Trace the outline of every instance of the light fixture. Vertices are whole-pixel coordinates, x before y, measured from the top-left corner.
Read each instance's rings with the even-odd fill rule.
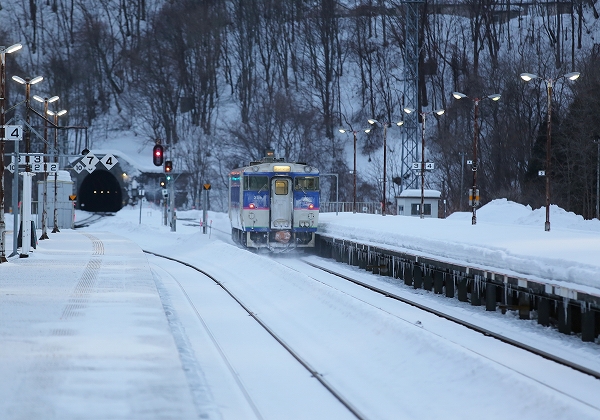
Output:
[[[11,53],[21,49],[22,48],[22,44],[18,43],[19,44],[15,44],[7,48],[5,52],[7,53]]]
[[[34,99],[39,102],[42,103],[46,101],[46,99],[41,97],[37,95],[33,95],[33,99]],[[59,96],[54,96],[48,99],[47,100],[48,103],[52,103],[58,100],[59,98]]]
[[[529,81],[538,77],[537,75],[530,73],[521,73],[520,76],[523,80],[528,82]]]

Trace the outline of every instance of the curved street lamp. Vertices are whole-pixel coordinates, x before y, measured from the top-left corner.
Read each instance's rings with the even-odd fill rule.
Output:
[[[12,76],[12,79],[17,82],[26,86],[26,97],[25,101],[26,107],[26,116],[25,139],[25,153],[30,153],[30,134],[29,121],[30,99],[30,86],[40,82],[43,80],[43,76],[39,76],[32,78],[26,78],[24,79],[18,76]],[[26,156],[26,172],[30,172],[31,168],[29,164],[29,156]]]
[[[63,110],[56,112],[48,110],[46,111],[48,115],[54,116],[55,133],[54,136],[54,144],[55,156],[54,161],[58,164],[58,158],[60,151],[58,147],[58,117],[63,115],[67,113],[67,110]],[[51,233],[55,233],[59,232],[58,223],[57,193],[57,181],[58,171],[56,171],[54,175],[54,202],[53,215],[54,227]]]
[[[479,195],[477,187],[478,152],[478,147],[479,127],[478,123],[479,107],[479,102],[484,99],[489,99],[495,102],[501,98],[501,94],[495,94],[487,95],[482,98],[476,97],[472,98],[460,92],[453,92],[452,94],[454,98],[458,100],[466,98],[471,99],[474,103],[474,130],[473,153],[472,169],[473,173],[473,184],[470,196],[470,204],[472,207],[472,225],[476,225],[476,210],[479,204]]]
[[[555,83],[562,79],[567,79],[573,81],[580,77],[580,72],[571,72],[556,78],[546,78],[530,73],[521,73],[520,76],[524,81],[528,82],[535,79],[540,79],[545,83],[547,92],[547,131],[546,154],[546,165],[544,173],[546,184],[546,212],[545,231],[550,231],[550,179],[551,145],[551,120],[553,87]]]
[[[386,184],[386,180],[387,172],[386,174],[387,154],[387,143],[386,139],[387,135],[387,128],[391,126],[392,123],[386,122],[380,122],[374,119],[369,119],[368,123],[372,125],[378,124],[382,125],[384,130],[383,139],[383,189],[382,212],[382,216],[386,216],[387,197]],[[400,127],[404,124],[404,121],[393,123]],[[367,130],[364,132],[370,133],[371,129]]]
[[[7,262],[6,253],[5,231],[6,231],[4,203],[5,199],[4,188],[4,175],[5,165],[4,167],[5,143],[4,136],[0,136],[0,141],[0,263]],[[18,43],[8,47],[0,46],[0,127],[4,131],[5,119],[6,75],[6,55],[16,51],[22,48],[22,45]]]
[[[42,222],[42,234],[39,240],[49,239],[47,232],[47,181],[48,175],[46,162],[48,162],[47,153],[48,155],[48,121],[47,117],[48,113],[48,104],[56,101],[60,98],[57,95],[50,98],[45,97],[43,98],[37,95],[33,95],[33,99],[44,104],[44,145],[43,149],[45,166],[44,169],[43,199]]]
[[[421,159],[421,195],[420,214],[420,218],[423,219],[424,217],[424,191],[425,169],[425,157],[424,153],[425,147],[425,125],[426,115],[431,114],[435,114],[439,116],[443,115],[446,111],[443,109],[436,109],[438,110],[426,111],[422,111],[418,113],[421,117],[422,125],[422,136]],[[415,109],[406,107],[402,110],[408,114],[414,113],[417,111]]]
[[[17,76],[13,76],[12,79],[17,82],[26,86],[26,97],[25,102],[26,106],[25,115],[26,120],[25,135],[25,150],[26,154],[25,159],[26,166],[23,174],[23,183],[22,226],[23,224],[22,244],[20,258],[25,258],[29,257],[31,232],[30,227],[31,218],[32,186],[31,188],[33,174],[31,173],[30,156],[30,126],[29,121],[30,101],[30,86],[43,80],[43,76],[38,76],[32,79],[29,78],[23,79]],[[13,242],[17,242],[15,237]]]

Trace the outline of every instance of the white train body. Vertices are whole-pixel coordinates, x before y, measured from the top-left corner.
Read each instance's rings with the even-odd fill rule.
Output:
[[[248,248],[265,248],[273,251],[300,248],[314,247],[318,221],[320,195],[319,194],[319,171],[314,167],[301,163],[287,162],[282,159],[268,157],[258,162],[251,162],[249,166],[231,170],[229,177],[229,214],[232,230],[232,239]]]

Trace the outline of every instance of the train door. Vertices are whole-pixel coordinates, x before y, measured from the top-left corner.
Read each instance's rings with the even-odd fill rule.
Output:
[[[272,229],[290,229],[292,226],[293,200],[293,192],[291,183],[291,179],[275,177],[271,181],[271,218],[270,225]]]

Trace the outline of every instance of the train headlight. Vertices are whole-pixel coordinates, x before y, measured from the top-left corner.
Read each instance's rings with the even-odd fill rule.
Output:
[[[313,210],[315,206],[313,205],[315,204],[311,203],[308,205],[308,209],[311,210]]]
[[[249,206],[250,209],[255,209],[255,207],[256,207],[254,203],[250,203]]]

